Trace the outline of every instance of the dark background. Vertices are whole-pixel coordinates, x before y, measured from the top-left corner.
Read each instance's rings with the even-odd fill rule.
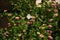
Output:
[[[9,21],[7,16],[1,17],[1,14],[3,14],[3,11],[6,10],[8,10],[6,11],[10,13],[11,9],[12,9],[10,4],[8,0],[0,0],[0,28],[4,28],[8,26],[8,21]]]
[[[11,6],[8,0],[0,0],[0,13],[4,11],[4,10],[8,10],[9,13],[11,9]]]

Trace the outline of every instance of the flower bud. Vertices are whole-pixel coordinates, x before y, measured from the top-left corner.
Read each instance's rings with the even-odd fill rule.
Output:
[[[57,17],[58,15],[58,13],[56,13],[52,16]]]
[[[49,40],[53,40],[53,37],[52,36],[48,36]]]
[[[56,7],[56,5],[57,4],[53,3],[52,6]]]
[[[37,32],[38,35],[40,35],[40,32]]]
[[[48,27],[48,28],[52,28],[53,26],[49,24]]]
[[[17,4],[14,4],[14,6],[17,6]]]
[[[19,20],[21,18],[19,17],[15,17],[16,20]]]
[[[7,12],[7,10],[4,10],[4,12]]]
[[[33,19],[31,19],[30,22],[35,22],[35,20]]]
[[[23,35],[21,33],[17,35],[20,37]]]
[[[26,30],[23,30],[23,32],[26,32]]]
[[[53,19],[49,19],[49,22],[53,22],[55,20]]]
[[[29,23],[29,25],[33,23],[31,22],[27,22],[28,25]]]
[[[12,26],[11,25],[11,23],[8,23],[8,27]]]
[[[7,35],[8,33],[8,32],[4,32],[3,35],[5,36],[9,36]]]
[[[54,9],[54,12],[58,12],[58,10],[56,9]]]
[[[10,13],[8,13],[8,16],[12,16],[12,14]]]
[[[36,18],[34,17],[36,16],[31,16],[32,19]]]
[[[51,12],[51,9],[48,9],[48,12]]]
[[[39,38],[44,38],[44,35],[42,34],[38,35],[41,37]]]

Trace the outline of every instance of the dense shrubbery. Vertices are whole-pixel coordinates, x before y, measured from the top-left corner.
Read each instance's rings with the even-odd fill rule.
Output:
[[[46,2],[44,2],[40,4],[42,6],[38,7],[37,7],[34,0],[27,0],[29,1],[23,0],[13,0],[15,1],[10,1],[10,2],[12,6],[11,5],[12,8],[11,13],[8,13],[7,10],[3,10],[5,11],[2,13],[0,13],[0,19],[4,20],[3,21],[3,22],[0,21],[0,25],[2,22],[3,26],[5,27],[1,27],[0,30],[0,40],[59,40],[60,34],[60,29],[58,25],[59,15],[58,14],[58,10],[56,4],[55,4],[52,2],[49,3],[49,4]],[[7,24],[4,25],[4,23],[6,23],[7,21]],[[6,22],[5,21],[6,18]]]

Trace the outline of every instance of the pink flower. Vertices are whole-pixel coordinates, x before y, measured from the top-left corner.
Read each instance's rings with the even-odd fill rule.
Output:
[[[8,32],[4,32],[3,35],[4,36],[9,36],[7,35],[8,33]]]
[[[29,23],[29,25],[33,23],[31,22],[27,22],[28,25]]]
[[[50,31],[51,30],[47,30],[45,31],[49,33]]]
[[[53,3],[52,6],[56,7],[56,5],[57,4]]]
[[[48,28],[52,28],[53,26],[49,24],[48,27]]]
[[[51,12],[51,9],[48,9],[49,12]]]
[[[30,22],[35,22],[35,20],[33,19],[31,19]]]
[[[56,9],[54,9],[54,12],[58,12],[58,10]]]
[[[53,19],[49,19],[49,22],[53,22],[55,20]]]
[[[8,23],[8,27],[12,26],[11,25],[11,23]]]
[[[53,37],[52,36],[48,36],[49,40],[53,40]]]
[[[49,33],[50,36],[52,33],[52,31],[50,30],[45,31]]]

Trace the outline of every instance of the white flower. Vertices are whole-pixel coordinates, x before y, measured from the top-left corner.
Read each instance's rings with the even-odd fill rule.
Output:
[[[41,4],[41,0],[36,0],[36,5],[37,7],[41,7],[40,2]]]
[[[27,14],[27,19],[30,19],[31,17],[31,15],[29,14]]]
[[[40,5],[38,4],[41,3],[41,0],[36,0],[36,5]]]
[[[56,13],[52,16],[57,17],[58,15],[58,13]]]
[[[60,4],[60,0],[54,0],[59,4]]]

